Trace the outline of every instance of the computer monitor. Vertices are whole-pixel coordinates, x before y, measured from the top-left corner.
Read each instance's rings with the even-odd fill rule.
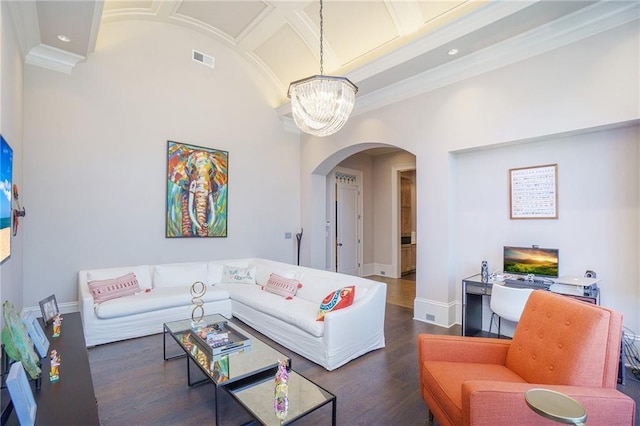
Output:
[[[503,257],[503,272],[508,273],[524,275],[532,274],[536,276],[554,278],[558,278],[559,253],[558,249],[531,247],[522,247],[504,246]]]

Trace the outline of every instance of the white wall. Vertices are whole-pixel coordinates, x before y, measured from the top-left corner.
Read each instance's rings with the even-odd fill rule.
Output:
[[[22,130],[23,108],[23,61],[8,6],[6,2],[2,2],[0,9],[0,132],[13,149],[13,182],[20,187],[20,203],[24,206],[24,194],[22,185],[23,169],[23,134]],[[18,312],[23,308],[23,276],[22,272],[23,258],[23,231],[26,218],[22,218],[17,236],[11,238],[11,256],[0,265],[0,302],[7,300],[13,304]]]
[[[258,256],[295,263],[295,238],[285,240],[285,232],[296,233],[300,227],[299,144],[297,135],[285,133],[281,122],[251,82],[243,62],[225,46],[192,31],[164,23],[136,21],[102,24],[95,52],[68,75],[27,65],[25,71],[24,198],[29,214],[24,227],[24,304],[37,307],[37,301],[53,293],[61,304],[75,302],[77,274],[80,269],[110,266]],[[165,238],[166,149],[167,139],[229,151],[228,238]],[[216,57],[214,70],[191,60],[191,48]]]
[[[470,250],[465,257],[456,252],[458,243],[464,236],[460,229],[470,225],[466,222],[458,222],[458,208],[466,208],[454,191],[460,167],[453,152],[537,139],[547,141],[544,157],[557,157],[567,164],[566,153],[555,152],[554,135],[589,130],[640,119],[639,78],[639,33],[636,21],[507,67],[368,113],[352,117],[340,132],[328,138],[303,137],[302,144],[303,176],[318,174],[330,167],[335,158],[372,143],[395,145],[415,154],[417,163],[417,203],[418,225],[417,293],[414,316],[423,320],[426,313],[435,314],[437,323],[447,326],[460,320],[459,303],[460,279],[464,274],[476,272],[480,259],[495,252],[501,245],[490,240],[475,241],[475,250]],[[638,176],[623,177],[617,173],[603,174],[609,183],[588,188],[565,173],[576,169],[577,164],[589,165],[597,154],[584,155],[579,143],[574,143],[571,166],[560,167],[560,219],[541,230],[532,222],[533,230],[518,232],[520,240],[525,242],[528,233],[538,241],[548,240],[561,250],[567,271],[581,272],[583,265],[589,265],[605,277],[621,278],[608,265],[617,264],[618,253],[610,239],[605,240],[606,249],[585,259],[574,253],[585,253],[583,248],[574,243],[574,234],[584,235],[597,229],[596,235],[623,235],[629,240],[625,247],[638,247]],[[638,331],[638,292],[640,271],[636,257],[624,284],[603,297],[603,303],[623,312],[628,326]],[[626,194],[636,193],[635,198],[626,199],[623,223],[607,221],[612,214],[593,212],[590,204],[569,203],[573,194],[597,191],[596,199],[610,200],[609,189],[623,187]],[[620,141],[609,140],[611,146],[594,148],[602,161],[608,164],[618,158],[635,157],[637,166],[637,148],[632,148],[627,135]],[[311,199],[303,205],[302,219],[305,228],[317,226],[316,218],[307,212],[306,206],[316,204],[314,188],[303,181],[302,192],[310,191]],[[492,232],[506,236],[515,226],[528,226],[507,221]],[[314,252],[321,252],[322,241],[308,241],[310,263],[315,262]],[[504,164],[496,164],[489,155],[484,166],[489,170],[497,170],[506,178]],[[582,214],[589,216],[576,228],[562,217]],[[595,136],[581,135],[575,141],[588,143]],[[570,228],[555,236],[560,223]],[[518,157],[519,165],[538,164]],[[504,188],[499,188],[495,197],[504,194]]]
[[[502,247],[506,245],[559,248],[559,274],[582,276],[587,269],[595,270],[601,280],[601,305],[614,307],[624,313],[628,326],[635,324],[640,296],[639,278],[636,269],[640,255],[637,236],[640,222],[638,193],[640,180],[638,157],[640,134],[638,125],[623,128],[565,137],[551,137],[542,141],[464,153],[455,156],[455,197],[454,220],[456,231],[453,248],[457,281],[479,272],[481,260],[486,259],[491,270],[502,270]],[[509,168],[538,165],[558,164],[558,220],[509,220],[508,172]],[[461,286],[457,286],[456,299],[461,300]]]

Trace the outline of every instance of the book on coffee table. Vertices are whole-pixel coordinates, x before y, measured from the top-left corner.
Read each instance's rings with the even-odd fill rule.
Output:
[[[225,324],[215,324],[211,326],[207,326],[193,333],[196,343],[203,349],[210,353],[214,356],[226,354],[245,348],[251,345],[251,340],[239,331],[230,327]]]

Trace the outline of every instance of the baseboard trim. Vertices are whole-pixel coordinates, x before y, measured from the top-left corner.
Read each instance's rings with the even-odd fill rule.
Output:
[[[445,303],[433,300],[415,297],[414,306],[414,319],[420,321],[448,328],[458,323],[456,319],[458,318],[457,314],[461,309],[461,305],[460,301],[456,301]]]
[[[58,303],[58,307],[61,314],[79,312],[79,305],[77,301],[70,302]],[[39,305],[37,306],[23,307],[23,313],[27,313],[34,312],[36,317],[42,317],[42,313],[40,309]]]

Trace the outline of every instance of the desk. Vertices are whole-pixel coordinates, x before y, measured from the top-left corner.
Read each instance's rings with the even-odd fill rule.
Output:
[[[490,297],[493,282],[482,282],[480,273],[462,280],[462,297],[463,301],[462,318],[462,336],[475,336],[483,334],[482,326],[483,312],[483,298]],[[574,298],[591,303],[599,304],[599,289],[597,288],[583,296],[563,294],[565,296]]]

